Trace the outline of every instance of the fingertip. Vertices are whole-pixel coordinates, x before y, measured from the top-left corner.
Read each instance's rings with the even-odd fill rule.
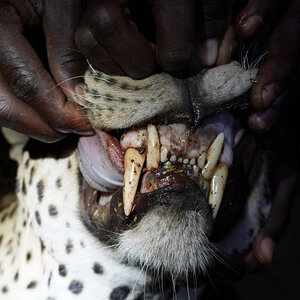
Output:
[[[200,61],[204,67],[210,67],[215,64],[217,59],[218,53],[219,42],[218,41],[216,38],[212,38],[211,39],[207,39],[207,40],[202,42],[199,47],[199,55]]]
[[[236,24],[235,26],[236,32],[239,36],[246,37],[250,36],[253,34],[262,27],[264,23],[263,19],[260,15],[256,14],[246,15],[248,14],[241,13],[237,18]]]
[[[265,237],[261,239],[260,239],[256,248],[255,255],[255,256],[259,263],[266,265],[270,264],[272,262],[275,245],[274,241],[270,238],[269,237]]]

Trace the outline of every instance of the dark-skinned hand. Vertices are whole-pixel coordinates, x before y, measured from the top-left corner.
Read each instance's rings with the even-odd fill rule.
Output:
[[[7,127],[45,142],[52,142],[62,139],[67,133],[76,132],[84,134],[90,134],[91,128],[80,109],[67,100],[66,96],[70,97],[74,91],[75,85],[78,81],[69,79],[83,74],[86,67],[85,59],[76,48],[74,40],[75,31],[78,25],[82,6],[81,0],[65,1],[38,1],[0,0],[0,126]],[[46,44],[46,50],[36,51],[27,37],[32,37],[38,31],[43,34],[40,44]],[[39,55],[46,52],[46,58],[43,63]]]

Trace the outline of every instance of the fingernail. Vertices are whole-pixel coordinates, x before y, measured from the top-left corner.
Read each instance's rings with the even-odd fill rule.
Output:
[[[263,20],[261,16],[257,15],[252,15],[248,16],[245,16],[240,19],[239,24],[241,30],[248,35],[250,35],[252,34],[263,25]]]
[[[268,130],[271,127],[277,116],[277,111],[272,108],[270,108],[262,112],[258,112],[250,116],[249,119],[248,123],[250,128],[255,131],[264,132]]]
[[[272,83],[265,86],[263,87],[262,92],[262,100],[263,104],[266,108],[269,107],[278,95],[280,93],[280,89],[277,83]]]
[[[209,39],[201,43],[199,50],[200,59],[203,66],[209,67],[215,64],[217,58],[218,52],[218,40],[213,38],[214,39]]]
[[[269,237],[265,237],[260,243],[260,250],[258,255],[259,257],[260,262],[264,264],[270,264],[272,260],[274,248],[274,242]]]
[[[87,131],[73,131],[73,133],[83,136],[90,136],[95,135],[95,132],[91,130]]]

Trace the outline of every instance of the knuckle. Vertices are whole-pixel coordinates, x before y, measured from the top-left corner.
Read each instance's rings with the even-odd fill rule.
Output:
[[[110,36],[114,31],[116,31],[119,26],[121,21],[119,9],[115,9],[114,7],[108,6],[104,6],[99,8],[98,9],[91,17],[88,26],[92,34]]]

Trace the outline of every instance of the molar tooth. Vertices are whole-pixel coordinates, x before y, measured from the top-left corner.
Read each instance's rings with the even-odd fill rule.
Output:
[[[182,163],[183,160],[181,156],[180,158],[178,158],[177,162]]]
[[[172,162],[175,162],[176,160],[177,159],[175,155],[172,155],[170,158],[171,163]]]
[[[124,212],[127,217],[133,209],[135,196],[139,180],[142,169],[145,159],[145,154],[140,154],[136,149],[132,148],[128,148],[125,153],[124,158],[124,181],[123,194]]]
[[[210,188],[209,197],[208,201],[212,208],[213,214],[213,218],[215,218],[219,209],[222,199],[226,184],[228,173],[228,169],[227,165],[220,163],[222,164],[219,164],[215,171],[210,183]]]
[[[188,164],[189,162],[189,160],[188,159],[184,159],[183,162],[183,164]]]
[[[206,159],[206,152],[203,151],[198,158],[198,159],[197,163],[199,168],[202,169],[204,167]]]
[[[147,157],[146,166],[148,170],[155,169],[157,169],[159,165],[160,157],[160,151],[159,153],[160,147],[160,143],[158,133],[155,125],[149,124],[148,123],[147,130]]]
[[[160,153],[160,159],[162,163],[163,161],[163,163],[167,161],[168,160],[167,153],[168,155],[168,150],[165,146],[161,146]]]
[[[195,162],[195,158],[192,158],[189,163],[191,164],[189,165],[195,165],[196,161]]]
[[[216,166],[223,147],[224,139],[224,133],[222,132],[218,134],[218,135],[213,142],[209,148],[207,152],[207,162],[203,169],[202,170],[202,175],[206,180],[210,179]]]
[[[171,162],[169,161],[167,161],[163,164],[166,166],[172,165],[171,164]]]

